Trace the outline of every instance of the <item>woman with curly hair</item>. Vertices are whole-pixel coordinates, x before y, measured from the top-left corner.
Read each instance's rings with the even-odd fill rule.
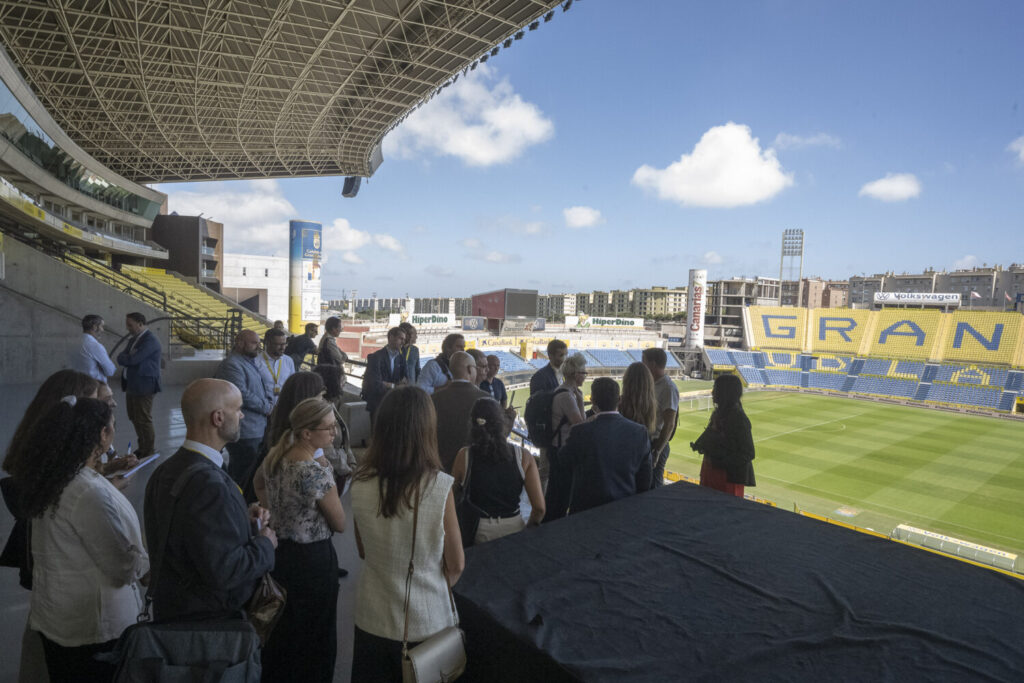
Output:
[[[621,415],[645,427],[650,435],[656,434],[657,413],[658,407],[653,377],[649,369],[642,362],[634,362],[628,366],[622,381],[622,391],[619,404],[619,411]]]
[[[456,456],[452,472],[454,479],[467,489],[471,502],[480,511],[480,520],[474,539],[463,539],[464,546],[481,543],[520,531],[527,525],[520,512],[520,498],[525,487],[531,507],[529,526],[539,525],[544,517],[546,509],[537,463],[531,453],[508,442],[509,426],[507,415],[496,400],[489,397],[478,399],[473,406],[470,415],[471,422],[470,445],[461,449]]]
[[[149,559],[142,542],[139,520],[130,502],[98,471],[101,455],[107,451],[114,437],[114,420],[109,404],[95,399],[66,397],[39,419],[25,442],[31,457],[21,461],[15,472],[22,490],[22,510],[31,520],[31,542],[33,562],[33,587],[28,626],[41,633],[50,681],[107,681],[113,674],[113,665],[95,660],[92,655],[111,650],[124,629],[135,622],[144,605],[138,584],[149,571]]]
[[[410,647],[455,624],[455,615],[449,601],[449,586],[454,585],[464,569],[465,560],[452,492],[453,477],[442,471],[437,448],[436,412],[428,393],[416,386],[399,386],[386,393],[377,411],[370,445],[353,479],[351,497],[357,548],[364,562],[356,593],[351,681],[402,682],[402,641],[405,630],[406,580],[410,578],[407,630]],[[415,557],[414,576],[408,577],[411,555]]]

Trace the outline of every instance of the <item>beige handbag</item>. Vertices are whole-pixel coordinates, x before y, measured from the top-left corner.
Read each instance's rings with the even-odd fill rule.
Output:
[[[412,549],[406,583],[405,608],[405,623],[403,636],[402,659],[403,683],[443,683],[456,680],[464,673],[466,665],[465,636],[458,624],[458,617],[451,588],[445,575],[451,609],[456,623],[425,640],[410,650],[408,644],[409,609],[412,576],[414,572],[414,560],[420,492],[417,488],[413,522]]]

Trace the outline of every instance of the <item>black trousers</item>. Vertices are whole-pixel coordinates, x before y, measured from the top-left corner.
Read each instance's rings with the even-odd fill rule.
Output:
[[[257,438],[240,439],[226,446],[230,457],[226,465],[226,469],[230,477],[241,487],[245,485],[246,479],[252,471],[256,461],[260,444],[263,439]]]
[[[337,605],[339,589],[336,552],[330,539],[305,544],[281,538],[276,552],[275,567],[271,574],[287,592],[285,609],[262,651],[263,681],[274,683],[294,681],[298,683],[329,683],[333,681],[337,647]]]
[[[115,670],[114,665],[93,659],[93,655],[111,651],[117,643],[117,639],[101,643],[70,647],[61,646],[40,633],[49,676],[51,683],[108,683],[112,680]]]
[[[402,683],[402,642],[373,635],[356,626],[354,631],[352,672],[350,680],[354,683]],[[410,650],[420,642],[409,642]]]
[[[546,515],[543,521],[548,522],[565,517],[571,501],[573,477],[572,462],[566,462],[567,458],[560,457],[559,449],[553,447],[548,450],[549,466],[549,478],[545,498]]]

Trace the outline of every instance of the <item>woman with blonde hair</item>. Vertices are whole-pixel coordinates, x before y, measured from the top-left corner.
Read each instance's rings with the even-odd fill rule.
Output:
[[[289,424],[267,455],[255,476],[254,485],[261,505],[270,510],[273,527],[279,540],[272,575],[287,591],[286,607],[262,652],[264,681],[332,681],[337,647],[336,618],[338,590],[337,558],[331,539],[333,532],[344,532],[345,515],[337,490],[332,470],[316,461],[315,452],[331,443],[338,429],[333,404],[316,396],[299,402],[289,413]]]
[[[658,408],[653,376],[648,368],[642,362],[634,362],[628,366],[622,381],[622,392],[619,404],[619,412],[625,417],[645,427],[650,435],[656,434],[657,412]]]
[[[563,382],[556,390],[552,403],[552,422],[556,427],[552,446],[546,450],[549,461],[549,479],[545,494],[546,506],[545,522],[556,520],[566,516],[572,492],[572,463],[559,458],[559,451],[568,439],[572,428],[585,420],[585,409],[582,388],[588,376],[586,357],[581,353],[577,352],[564,360],[561,367]]]
[[[465,561],[452,492],[453,477],[443,472],[437,450],[436,415],[431,398],[418,386],[399,386],[387,393],[377,410],[371,443],[352,481],[351,496],[357,546],[364,563],[356,593],[352,681],[402,681],[402,645],[406,630],[410,647],[457,623],[449,592],[463,571]],[[406,586],[411,556],[414,564],[407,604]]]

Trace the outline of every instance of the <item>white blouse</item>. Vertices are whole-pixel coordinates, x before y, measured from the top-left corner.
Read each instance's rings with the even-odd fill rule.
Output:
[[[101,643],[118,638],[126,627],[134,623],[142,609],[144,593],[136,583],[149,569],[149,558],[143,546],[137,513],[126,498],[104,477],[89,467],[83,467],[62,492],[58,506],[47,510],[41,517],[31,520],[31,539],[34,564],[29,626],[60,645],[67,647]]]
[[[351,488],[352,509],[365,557],[357,589],[354,621],[359,628],[373,635],[392,640],[401,640],[403,635],[405,586],[412,544],[413,512],[404,508],[397,517],[385,518],[379,515],[379,498],[378,479],[354,481]],[[455,623],[442,566],[445,533],[443,523],[446,502],[454,480],[450,475],[440,472],[432,480],[424,484],[420,501],[416,539],[415,568],[410,599],[409,628],[409,641],[421,641]]]

